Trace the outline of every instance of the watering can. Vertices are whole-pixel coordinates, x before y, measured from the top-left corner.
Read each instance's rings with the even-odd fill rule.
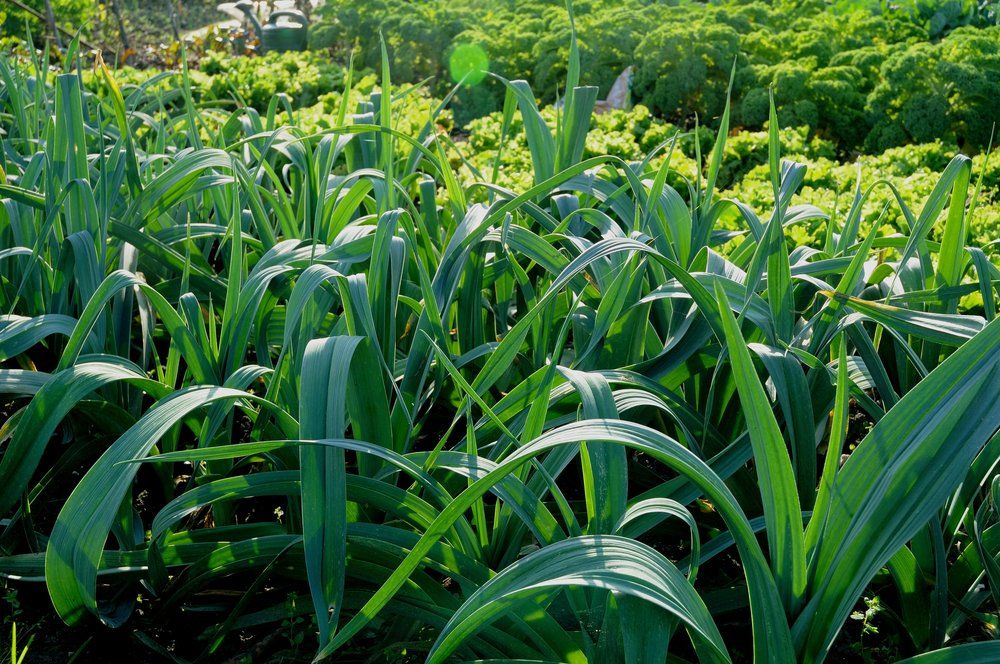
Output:
[[[254,11],[254,3],[249,0],[243,0],[235,5],[249,20],[258,36],[262,51],[301,51],[306,49],[308,38],[308,19],[301,11],[294,9],[284,9],[273,11],[264,25],[258,20]]]

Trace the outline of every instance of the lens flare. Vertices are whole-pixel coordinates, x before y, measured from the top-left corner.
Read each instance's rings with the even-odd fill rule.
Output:
[[[453,51],[449,59],[450,75],[455,83],[462,82],[468,86],[477,85],[485,78],[489,65],[489,59],[484,49],[477,44],[459,44]]]

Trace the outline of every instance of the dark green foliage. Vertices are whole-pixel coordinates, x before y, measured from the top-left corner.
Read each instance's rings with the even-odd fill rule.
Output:
[[[1000,28],[955,27],[989,24],[991,13],[977,9],[977,18],[939,29],[917,9],[883,9],[873,4],[831,5],[820,1],[763,3],[726,0],[716,4],[591,0],[574,4],[581,62],[581,83],[598,86],[602,97],[625,66],[636,65],[632,86],[633,99],[668,121],[690,126],[696,114],[702,124],[713,124],[721,113],[732,69],[735,65],[733,123],[762,130],[767,118],[769,87],[774,89],[778,113],[784,126],[806,126],[817,135],[833,141],[842,156],[942,138],[974,152],[982,149],[988,140],[998,99]],[[376,68],[379,62],[378,30],[386,34],[391,59],[400,79],[414,82],[430,78],[433,93],[443,96],[453,83],[447,75],[448,56],[456,44],[473,42],[485,48],[492,71],[502,77],[527,79],[544,103],[556,100],[564,74],[570,23],[563,3],[535,0],[528,2],[452,0],[431,0],[414,4],[397,0],[336,0],[319,9],[313,46],[333,46],[345,52],[358,41],[362,66]],[[504,86],[489,77],[479,86],[461,90],[453,105],[459,125],[501,108]]]
[[[739,35],[733,28],[716,22],[712,18],[691,22],[685,21],[681,12],[675,12],[673,17],[653,30],[640,42],[636,52],[637,71],[633,83],[633,91],[655,112],[668,117],[688,117],[697,114],[702,117],[712,118],[720,115],[725,103],[729,74],[740,50]]]
[[[972,26],[983,27],[1000,23],[1000,4],[993,0],[914,0],[910,12],[914,20],[923,22],[932,36],[937,37],[963,26]]]
[[[967,144],[969,149],[980,149],[988,143],[997,116],[996,110],[1000,104],[1000,26],[983,29],[965,28],[957,30],[937,44],[920,43],[892,53],[886,59],[880,70],[881,80],[867,98],[873,127],[865,146],[877,150],[911,141],[924,141],[940,138]]]

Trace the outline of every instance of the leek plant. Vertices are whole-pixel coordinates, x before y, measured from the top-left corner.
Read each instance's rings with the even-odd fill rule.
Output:
[[[774,206],[762,211],[719,197],[715,187],[729,125],[728,110],[700,176],[679,192],[667,184],[670,141],[635,163],[611,155],[580,159],[597,89],[579,85],[579,55],[573,43],[558,127],[545,124],[526,81],[506,81],[505,126],[520,112],[532,155],[535,184],[522,192],[459,176],[453,163],[460,147],[431,128],[411,137],[394,129],[393,109],[402,96],[383,67],[381,91],[357,109],[341,104],[335,128],[315,135],[281,122],[280,98],[264,113],[196,106],[182,71],[179,97],[167,102],[143,86],[121,88],[100,60],[101,94],[83,88],[74,52],[53,68],[43,54],[31,64],[0,58],[0,386],[8,416],[0,429],[0,573],[12,582],[44,584],[62,621],[120,626],[136,612],[166,625],[182,611],[197,617],[186,656],[208,659],[224,650],[227,636],[287,620],[289,588],[308,596],[316,659],[381,650],[437,662],[475,659],[559,662],[824,661],[862,596],[882,587],[915,662],[997,661],[999,642],[966,643],[969,633],[996,625],[1000,579],[1000,326],[995,305],[999,271],[983,248],[966,246],[979,192],[969,158],[955,157],[920,210],[895,197],[909,228],[905,234],[878,237],[861,188],[841,215],[793,203],[805,167],[782,159],[772,101],[769,155]],[[823,246],[789,246],[784,233],[793,224],[826,225]],[[958,304],[972,292],[984,303],[975,314]],[[721,231],[720,219],[740,219],[742,232]]]

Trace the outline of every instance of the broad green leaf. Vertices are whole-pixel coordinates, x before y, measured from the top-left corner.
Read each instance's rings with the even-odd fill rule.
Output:
[[[800,657],[807,661],[821,661],[869,580],[942,506],[964,477],[974,457],[1000,425],[1000,322],[994,321],[951,355],[894,406],[859,444],[825,492],[822,487],[817,503],[830,504],[809,578],[809,601],[796,619],[793,630]]]

